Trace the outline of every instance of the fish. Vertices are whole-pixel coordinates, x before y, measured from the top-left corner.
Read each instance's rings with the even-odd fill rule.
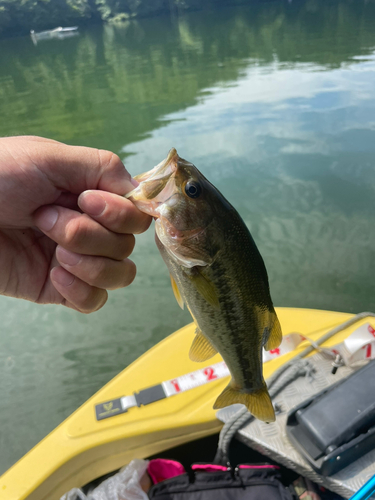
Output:
[[[196,326],[196,334],[189,353],[190,359],[201,363],[220,353],[231,374],[231,381],[214,402],[214,410],[236,403],[244,404],[253,416],[265,422],[275,421],[275,413],[262,372],[262,349],[271,350],[279,346],[282,339],[282,330],[271,299],[266,267],[257,247],[246,225],[236,210],[193,164],[178,156],[176,149],[172,148],[166,159],[149,171],[134,177],[140,184],[126,196],[141,210],[155,218],[155,241],[170,274],[173,292],[181,309],[186,305]]]

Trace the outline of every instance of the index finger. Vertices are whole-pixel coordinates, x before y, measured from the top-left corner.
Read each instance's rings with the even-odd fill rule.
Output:
[[[78,201],[78,205],[80,209],[108,229],[114,232],[122,234],[139,234],[147,230],[151,224],[152,218],[142,212],[129,200],[121,196],[104,191],[96,190],[88,190],[80,194]]]

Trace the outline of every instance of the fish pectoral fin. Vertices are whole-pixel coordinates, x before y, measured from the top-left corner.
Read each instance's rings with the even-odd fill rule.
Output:
[[[211,344],[199,329],[197,327],[196,332],[196,336],[194,339],[189,352],[189,358],[193,361],[198,362],[202,362],[207,360],[214,356],[218,352]]]
[[[271,316],[273,316],[273,323],[267,339],[264,346],[265,350],[270,351],[268,350],[276,349],[281,344],[282,340],[282,333],[280,324],[278,319],[275,313]]]
[[[250,413],[257,419],[267,422],[271,422],[275,421],[275,414],[271,399],[270,397],[265,383],[260,390],[250,393],[246,393],[242,392],[233,385],[232,386],[232,380],[215,401],[213,408],[216,409],[222,408],[236,403],[240,403],[245,405]]]
[[[217,309],[220,307],[219,301],[216,290],[214,284],[205,278],[198,269],[194,268],[194,272],[187,274],[189,278],[193,283],[197,290],[203,297],[207,302]]]
[[[171,283],[173,292],[178,304],[182,310],[183,308],[184,310],[184,302],[182,297],[180,293],[177,285],[172,275],[170,275]]]

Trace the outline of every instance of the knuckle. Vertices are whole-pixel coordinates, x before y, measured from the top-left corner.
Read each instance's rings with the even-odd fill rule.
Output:
[[[115,172],[119,170],[124,170],[124,166],[119,156],[116,154],[110,151],[106,150],[98,150],[99,157],[99,161],[102,168],[108,172],[110,171],[114,171]]]
[[[92,264],[90,267],[88,278],[88,282],[89,284],[94,286],[98,286],[102,285],[106,278],[106,269],[105,260],[100,258],[95,258],[95,261],[94,259],[90,259],[90,260]]]
[[[122,198],[121,203],[113,205],[108,213],[109,223],[113,230],[121,234],[137,234],[143,232],[145,229],[146,223],[149,225],[148,221],[149,217],[139,211],[131,201]]]
[[[127,204],[119,210],[112,210],[111,214],[112,216],[112,224],[119,232],[127,234],[131,231],[127,231],[129,224],[132,220],[132,207]]]
[[[87,236],[87,229],[83,215],[70,220],[66,225],[65,232],[65,244],[67,248],[72,249],[80,250],[82,246],[82,242],[84,241]]]

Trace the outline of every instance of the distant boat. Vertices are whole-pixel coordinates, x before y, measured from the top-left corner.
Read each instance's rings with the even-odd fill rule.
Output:
[[[57,38],[61,39],[78,34],[78,26],[71,27],[58,27],[54,29],[38,32],[36,32],[33,30],[30,31],[30,35],[34,44],[37,44],[37,41],[42,40]]]

